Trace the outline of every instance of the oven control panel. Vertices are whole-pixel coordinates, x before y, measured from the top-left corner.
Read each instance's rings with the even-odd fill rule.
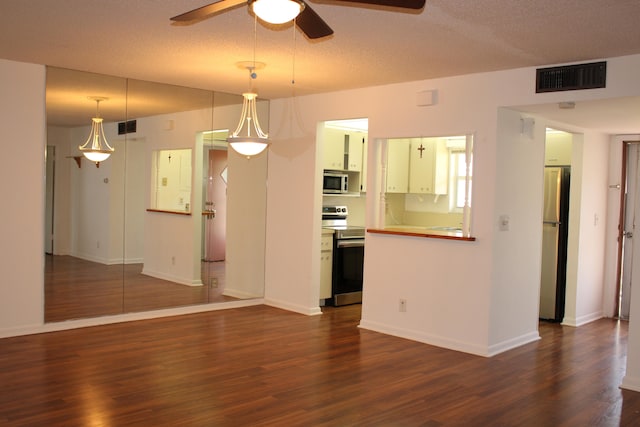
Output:
[[[322,209],[322,213],[323,217],[328,216],[326,217],[335,216],[347,216],[348,214],[348,210],[346,206],[323,206]]]

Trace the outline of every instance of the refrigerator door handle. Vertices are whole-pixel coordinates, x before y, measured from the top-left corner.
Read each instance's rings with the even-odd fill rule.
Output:
[[[554,221],[543,221],[543,224],[551,225],[555,227],[560,225],[560,222]]]

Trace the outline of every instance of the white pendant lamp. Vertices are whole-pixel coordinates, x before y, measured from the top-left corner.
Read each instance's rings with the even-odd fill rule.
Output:
[[[237,128],[226,140],[236,152],[249,158],[254,155],[260,154],[268,145],[268,135],[262,131],[257,115],[256,102],[257,94],[252,92],[243,93],[243,103],[241,115]],[[245,136],[240,135],[246,126],[246,131]]]
[[[292,0],[255,0],[249,3],[254,14],[264,21],[273,24],[282,24],[290,21],[296,18],[304,8],[304,4],[302,1]]]
[[[99,163],[105,160],[114,152],[114,148],[110,146],[105,136],[103,126],[103,120],[99,114],[99,103],[108,99],[104,97],[89,97],[96,102],[96,116],[92,118],[92,127],[87,141],[81,146],[79,148],[83,155],[89,160],[96,163],[99,167]]]

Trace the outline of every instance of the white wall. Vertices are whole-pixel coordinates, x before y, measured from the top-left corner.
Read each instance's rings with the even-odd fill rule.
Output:
[[[592,132],[585,132],[581,139],[574,137],[573,147],[571,191],[572,207],[578,207],[580,212],[570,212],[570,232],[569,249],[572,254],[578,254],[577,258],[573,257],[567,267],[568,281],[567,295],[573,298],[568,298],[563,324],[578,326],[603,317],[603,306],[605,243],[605,234],[608,173],[608,165],[606,161],[608,149],[608,136]],[[575,159],[576,154],[581,154],[580,159]]]
[[[366,116],[369,120],[369,189],[376,189],[376,141],[383,138],[468,133],[475,133],[472,230],[477,242],[448,242],[410,237],[367,234],[366,238],[364,298],[361,326],[473,353],[490,355],[537,338],[537,329],[544,152],[544,124],[536,122],[536,138],[528,143],[519,136],[519,114],[511,112],[505,124],[497,111],[501,107],[566,101],[567,93],[534,94],[535,68],[507,71],[408,83],[272,101],[270,118],[272,143],[269,165],[269,186],[287,188],[286,192],[270,193],[268,204],[266,296],[267,303],[305,313],[317,311],[316,281],[319,276],[320,195],[318,166],[319,150],[314,146],[317,122]],[[605,189],[606,163],[594,164],[603,158],[602,148],[595,145],[603,138],[580,129],[572,130],[586,135],[580,156],[585,173],[595,166],[599,172],[578,181],[580,201],[585,203],[576,214],[581,228],[575,231],[575,244],[594,246],[577,254],[574,296],[575,324],[587,321],[598,315],[602,286],[602,267],[592,261],[604,252],[603,226],[593,227],[593,214],[604,216]],[[640,56],[608,59],[609,88],[570,93],[574,101],[640,94],[640,86],[628,70],[640,70]],[[416,93],[432,89],[438,90],[439,104],[431,107],[416,107]],[[376,216],[378,194],[370,190],[367,194],[367,224],[371,227]],[[510,232],[499,232],[498,218],[507,213],[511,220]],[[284,218],[276,212],[285,205],[297,215]],[[399,298],[407,299],[407,313],[398,313]]]
[[[272,145],[268,155],[269,191],[267,209],[266,301],[270,304],[309,314],[318,313],[318,295],[320,236],[320,176],[315,138],[317,122],[330,119],[370,117],[370,142],[382,138],[426,134],[474,133],[474,200],[483,200],[473,207],[472,230],[477,242],[447,242],[396,236],[367,235],[365,258],[365,295],[362,326],[480,354],[494,354],[535,335],[534,322],[529,316],[538,300],[528,303],[515,301],[520,295],[504,293],[521,267],[533,272],[535,261],[517,258],[515,264],[502,262],[514,253],[528,254],[529,242],[498,235],[497,220],[503,209],[514,207],[511,222],[516,237],[536,216],[524,213],[520,202],[512,204],[509,193],[498,186],[516,178],[511,167],[497,164],[506,143],[498,138],[498,107],[564,101],[567,93],[533,94],[534,68],[401,84],[313,96],[271,101],[270,122]],[[32,162],[44,152],[44,67],[0,60],[0,79],[5,95],[0,103],[4,141],[29,141],[16,152],[5,142],[13,161],[1,171],[3,191],[28,209],[8,213],[1,232],[15,244],[4,246],[0,272],[8,279],[0,289],[0,335],[18,334],[20,330],[35,330],[42,324],[43,180],[44,162]],[[640,85],[636,78],[640,65],[640,55],[608,59],[608,89],[571,92],[572,101],[640,95]],[[629,340],[628,384],[640,384],[640,334],[634,320],[639,294],[634,294]],[[433,107],[415,107],[416,92],[429,89],[439,90],[439,104]],[[367,198],[367,222],[376,216],[375,195]],[[403,317],[397,311],[397,298],[406,298],[408,310]],[[578,303],[575,317],[589,312],[591,303]],[[375,150],[370,150],[369,171],[375,168]],[[377,176],[371,175],[367,187],[375,189]],[[516,148],[513,153],[521,157],[530,147]],[[284,206],[296,215],[281,215]],[[524,307],[522,315],[513,308]],[[13,186],[19,176],[20,188]],[[527,286],[526,294],[535,293]],[[585,152],[590,149],[585,139]]]
[[[0,330],[20,330],[42,324],[44,317],[44,289],[43,285],[44,263],[44,219],[44,184],[46,132],[45,123],[45,70],[43,66],[0,60],[0,133],[2,152],[5,161],[0,169],[0,190],[4,198],[2,218],[0,222],[0,237],[3,243],[0,247],[0,276],[2,280],[0,287]]]
[[[541,250],[545,133],[545,123],[536,118],[532,135],[522,131],[522,114],[501,107],[498,112],[496,161],[495,204],[492,223],[493,241],[492,277],[490,285],[491,296],[488,308],[491,322],[483,326],[490,331],[487,354],[493,354],[526,342],[537,339],[541,261]],[[473,212],[484,209],[484,197],[474,192]],[[500,216],[508,216],[508,230],[504,231],[499,228]],[[480,162],[474,155],[474,180],[477,170],[476,165]]]
[[[200,246],[201,214],[201,194],[192,183],[191,206],[192,215],[183,215],[160,212],[146,212],[144,218],[145,229],[144,238],[144,261],[143,274],[187,285],[201,285],[200,270]],[[197,133],[211,129],[212,114],[210,109],[168,114],[138,119],[136,136],[145,140],[145,153],[144,170],[147,171],[145,179],[145,207],[151,207],[151,160],[154,150],[181,149],[191,149],[194,166],[202,163],[198,161],[196,141]],[[172,127],[166,124],[172,122]]]

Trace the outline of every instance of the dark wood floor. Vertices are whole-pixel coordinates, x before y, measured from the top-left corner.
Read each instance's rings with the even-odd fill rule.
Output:
[[[208,285],[210,276],[218,280],[217,286],[188,286],[159,279],[142,274],[143,264],[128,264],[106,265],[68,256],[59,256],[45,255],[45,321],[50,322],[152,310],[198,304],[229,301],[236,299],[223,295],[225,277],[224,262],[202,262],[202,281]]]
[[[491,358],[487,358],[446,350],[357,328],[361,311],[359,305],[325,309],[324,315],[308,317],[264,306],[260,306],[94,327],[0,340],[0,426],[458,426],[638,426],[640,422],[640,394],[619,389],[626,362],[627,323],[604,319],[576,329],[542,322],[540,330],[543,339]]]

